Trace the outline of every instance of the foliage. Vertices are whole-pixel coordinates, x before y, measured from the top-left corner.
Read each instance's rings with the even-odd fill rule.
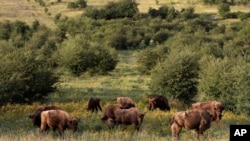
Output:
[[[157,64],[159,62],[163,62],[167,56],[168,52],[168,48],[166,46],[160,45],[154,48],[147,48],[143,50],[142,50],[138,53],[137,58],[138,68],[139,72],[148,74]]]
[[[41,56],[38,56],[37,52],[35,51],[26,50],[24,47],[20,49],[16,49],[1,57],[0,72],[1,79],[0,84],[0,94],[1,92],[0,98],[1,104],[12,103],[31,103],[35,101],[40,101],[46,98],[50,93],[55,91],[55,88],[53,86],[58,80],[58,78],[53,72],[48,65],[49,64],[44,63],[46,59]]]
[[[66,68],[70,70],[73,74],[80,75],[80,74],[88,71],[88,72],[100,74],[104,74],[114,69],[117,63],[116,53],[111,50],[113,49],[109,49],[101,46],[92,46],[87,43],[87,41],[83,40],[83,36],[79,35],[72,39],[68,39],[67,41],[63,42],[61,47],[59,48],[57,56],[58,58],[58,65]]]
[[[218,12],[220,15],[221,16],[224,18],[226,18],[228,13],[230,12],[230,5],[228,4],[222,3],[224,4],[220,4],[218,7]]]
[[[106,5],[104,9],[96,10],[98,9],[90,9],[86,11],[85,15],[94,19],[108,19],[106,20],[121,18],[126,18],[124,17],[130,18],[134,17],[138,12],[137,4],[135,2],[131,2],[131,0],[123,0],[119,2],[110,2]]]
[[[150,88],[152,92],[162,94],[167,96],[168,98],[173,99],[177,99],[184,102],[185,103],[190,103],[197,94],[198,76],[199,68],[198,59],[195,53],[193,53],[189,51],[185,51],[175,50],[176,51],[171,51],[168,56],[163,63],[159,63],[155,68],[152,73],[151,78]]]
[[[202,65],[200,73],[200,79],[199,92],[204,95],[201,95],[199,100],[217,99],[221,101],[225,104],[226,108],[236,113],[246,114],[250,114],[249,111],[249,106],[245,104],[250,102],[248,92],[250,88],[249,85],[249,64],[246,64],[241,58],[235,59],[237,60],[232,60],[228,58],[220,59],[216,59],[212,57],[202,58]]]
[[[85,0],[78,0],[75,2],[69,2],[67,6],[67,8],[71,9],[80,8],[86,8],[87,6],[87,1]]]
[[[148,14],[153,18],[159,17],[163,19],[167,19],[170,20],[175,19],[178,15],[179,14],[177,10],[173,7],[161,6],[158,10],[153,8],[151,8],[149,9]]]

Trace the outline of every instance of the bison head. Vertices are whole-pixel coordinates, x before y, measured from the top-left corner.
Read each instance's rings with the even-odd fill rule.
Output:
[[[73,118],[71,120],[70,119],[68,124],[69,128],[73,130],[73,132],[77,131],[78,123],[77,119]]]

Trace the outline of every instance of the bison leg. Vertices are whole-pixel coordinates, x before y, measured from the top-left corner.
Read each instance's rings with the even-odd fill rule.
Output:
[[[182,129],[183,128],[179,126],[175,123],[174,123],[171,125],[172,137],[177,139],[178,141],[180,137],[179,135]]]
[[[101,112],[102,110],[102,109],[100,105],[98,103],[98,107]]]

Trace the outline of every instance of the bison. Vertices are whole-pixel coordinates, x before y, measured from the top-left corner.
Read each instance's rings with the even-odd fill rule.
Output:
[[[172,136],[175,138],[179,139],[179,135],[182,129],[182,127],[189,129],[195,129],[197,133],[197,138],[199,141],[199,136],[205,131],[210,128],[211,122],[211,117],[210,113],[206,110],[202,110],[196,109],[195,110],[191,110],[178,112],[173,115],[171,121],[171,126]]]
[[[61,110],[46,110],[48,111],[43,111],[41,114],[41,120],[40,133],[41,135],[44,131],[48,132],[48,129],[51,128],[54,130],[58,130],[61,137],[63,137],[64,130],[69,129],[73,130],[75,132],[77,130],[78,122],[75,118],[73,118],[70,114],[65,111]]]
[[[102,121],[105,121],[109,119],[107,118],[115,119],[115,112],[123,107],[119,104],[110,104],[112,105],[107,105],[109,106],[105,109],[102,119]]]
[[[170,107],[168,101],[166,97],[159,95],[151,95],[148,100],[149,102],[149,110],[156,110],[154,109],[159,108],[161,110],[166,111],[170,111]]]
[[[41,125],[41,112],[49,110],[52,110],[61,109],[61,108],[54,106],[40,106],[36,108],[34,112],[35,113],[30,114],[29,117],[31,120],[32,118],[33,125],[36,126],[40,127]]]
[[[94,111],[98,112],[98,108],[101,112],[102,110],[102,109],[100,105],[100,101],[102,101],[98,98],[92,98],[92,97],[88,100],[88,104],[87,111],[95,112]]]
[[[127,97],[118,97],[117,100],[117,104],[120,104],[122,107],[122,109],[127,109],[133,107],[135,107],[135,103],[134,102],[131,98]]]
[[[136,130],[139,131],[141,125],[143,121],[145,114],[141,112],[136,108],[133,107],[129,109],[119,109],[115,111],[115,123],[118,124],[132,125],[132,124],[134,125]]]
[[[201,102],[193,103],[192,105],[192,109],[201,109],[209,111],[212,116],[212,121],[217,121],[221,120],[222,116],[222,112],[224,109],[224,107],[221,102],[215,101],[208,101],[206,102]]]

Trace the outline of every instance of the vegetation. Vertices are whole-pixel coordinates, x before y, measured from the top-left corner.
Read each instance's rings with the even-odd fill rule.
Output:
[[[169,119],[174,112],[190,108],[190,103],[196,101],[217,100],[222,101],[226,107],[222,122],[215,124],[204,134],[203,140],[229,140],[229,124],[244,124],[249,123],[250,110],[248,105],[250,101],[248,92],[250,88],[249,72],[250,68],[249,48],[250,40],[249,9],[240,11],[234,8],[238,6],[245,7],[249,6],[249,2],[244,0],[224,1],[220,0],[214,1],[204,0],[202,4],[196,1],[187,6],[180,7],[174,4],[184,2],[176,0],[169,3],[159,0],[153,2],[152,6],[145,10],[141,6],[145,6],[145,2],[125,0],[117,1],[105,1],[101,4],[94,1],[53,0],[47,1],[43,0],[25,1],[24,4],[31,5],[45,14],[38,16],[36,20],[26,22],[21,19],[0,21],[0,79],[0,122],[0,140],[37,140],[38,130],[32,126],[31,122],[27,115],[33,111],[40,104],[56,105],[71,113],[79,119],[79,131],[75,134],[67,131],[65,136],[67,140],[171,140],[171,135],[169,124]],[[109,103],[115,103],[114,99],[119,96],[128,96],[134,99],[138,108],[146,114],[140,133],[135,133],[133,127],[120,126],[110,131],[100,120],[102,113],[88,113],[85,109],[89,97],[100,97],[103,110]],[[171,112],[157,111],[148,111],[147,96],[151,94],[163,94],[170,100]],[[195,135],[190,131],[184,130],[181,135],[184,140],[192,140]],[[199,6],[203,6],[207,3],[206,7],[213,9],[211,13],[197,12]],[[84,7],[75,9],[67,8],[70,4],[83,2]],[[51,132],[43,139],[48,140],[57,139],[58,133]],[[6,7],[6,1],[2,2]],[[57,6],[64,10],[58,10]]]

